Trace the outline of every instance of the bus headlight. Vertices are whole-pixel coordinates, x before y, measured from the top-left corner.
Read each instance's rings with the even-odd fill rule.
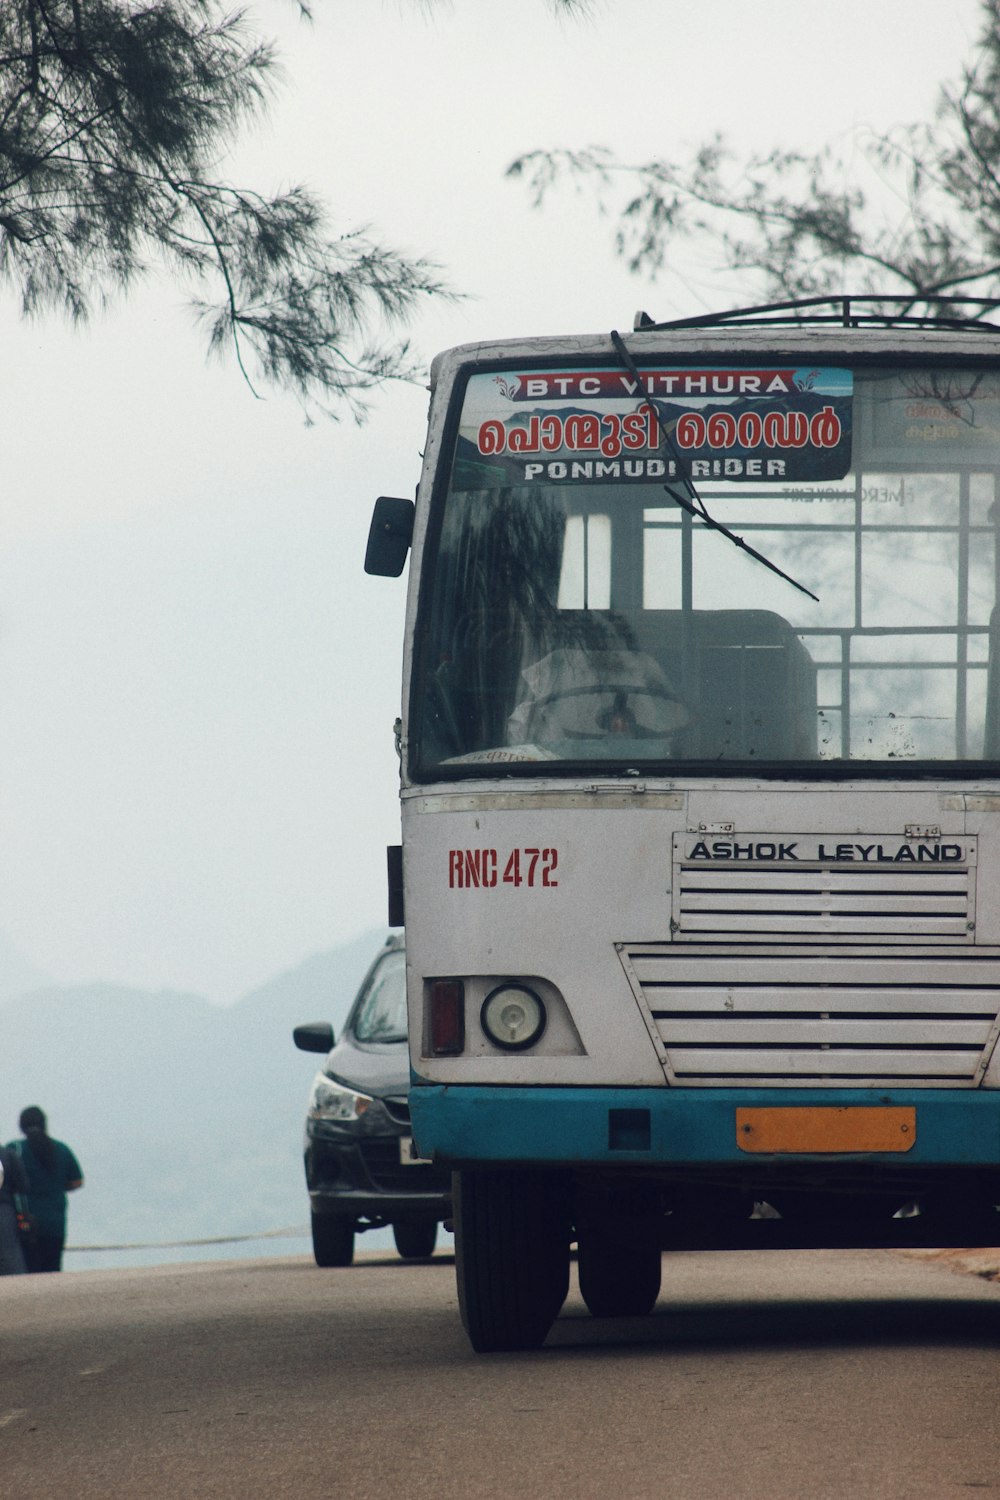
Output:
[[[506,1050],[523,1050],[537,1042],[545,1030],[546,1012],[542,1001],[533,991],[522,985],[506,984],[498,987],[488,994],[481,1008],[480,1019],[483,1030],[494,1044]]]

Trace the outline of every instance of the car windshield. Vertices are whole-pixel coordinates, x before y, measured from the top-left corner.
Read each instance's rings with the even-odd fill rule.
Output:
[[[634,767],[710,762],[720,770],[765,764],[933,762],[938,766],[996,759],[1000,751],[1000,611],[995,610],[1000,478],[1000,380],[973,369],[803,369],[651,371],[642,374],[650,392],[643,401],[620,370],[474,374],[465,391],[448,487],[430,531],[422,618],[418,625],[412,751],[416,774],[481,775],[485,764],[548,773],[577,764]]]
[[[405,954],[400,948],[386,953],[379,963],[355,1008],[352,1029],[357,1040],[368,1042],[405,1041],[407,1033],[405,978]]]

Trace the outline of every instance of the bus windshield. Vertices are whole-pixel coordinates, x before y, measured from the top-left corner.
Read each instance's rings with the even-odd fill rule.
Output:
[[[1000,377],[972,368],[712,368],[658,364],[635,373],[603,365],[474,372],[460,391],[449,473],[428,524],[411,704],[411,764],[416,777],[482,775],[486,766],[533,775],[585,768],[677,773],[686,764],[725,771],[863,764],[866,772],[926,761],[941,769],[1000,757],[1000,690],[996,625]]]

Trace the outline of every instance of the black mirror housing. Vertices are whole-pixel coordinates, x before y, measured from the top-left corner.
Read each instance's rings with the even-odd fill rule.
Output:
[[[399,577],[403,570],[412,539],[415,509],[414,501],[393,497],[380,497],[376,500],[369,533],[364,566],[366,573],[379,576]]]
[[[334,1045],[335,1038],[332,1026],[324,1021],[299,1025],[293,1029],[293,1039],[296,1047],[306,1052],[328,1053]]]

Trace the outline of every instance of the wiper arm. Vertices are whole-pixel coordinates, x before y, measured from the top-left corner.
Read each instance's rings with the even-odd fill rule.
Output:
[[[687,483],[694,502],[678,493],[669,485],[664,485],[665,492],[684,510],[710,528],[718,531],[725,536],[736,546],[797,589],[818,603],[818,596],[781,569],[726,526],[712,518],[705,508],[703,502],[695,489],[692,481],[688,478]]]
[[[818,603],[819,597],[788,574],[727,527],[710,516],[695,486],[689,470],[673,442],[665,424],[661,424],[662,434],[688,495],[683,497],[669,484],[664,485],[665,491],[681,508],[708,527],[721,533],[736,546],[781,578]],[[610,334],[612,344],[640,390],[642,385],[641,375],[632,355],[618,331],[613,329]]]

